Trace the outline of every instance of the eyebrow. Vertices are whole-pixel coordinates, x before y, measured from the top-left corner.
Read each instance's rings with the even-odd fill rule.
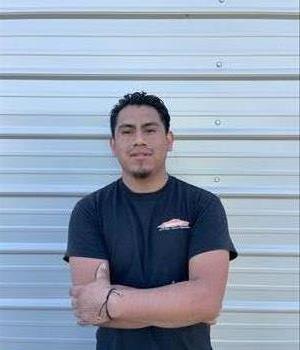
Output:
[[[143,123],[142,128],[153,127],[157,127],[160,125],[156,122],[149,122],[144,124]],[[133,129],[131,128],[135,128],[137,127],[133,124],[128,124],[124,123],[124,124],[119,125],[118,129],[130,128]]]
[[[131,124],[122,124],[118,126],[118,129],[129,128],[134,128],[135,126]]]

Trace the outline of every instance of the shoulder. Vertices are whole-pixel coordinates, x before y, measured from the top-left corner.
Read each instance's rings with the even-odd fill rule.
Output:
[[[214,201],[214,200],[218,201],[219,199],[218,195],[212,192],[205,189],[186,182],[173,176],[172,177],[173,179],[176,187],[181,190],[181,192],[194,200],[198,202],[207,202]]]
[[[222,207],[221,201],[218,195],[210,191],[205,189],[186,182],[180,179],[173,177],[175,188],[176,186],[176,192],[180,194],[181,199],[187,203],[188,203],[194,214],[198,215],[204,212],[208,207],[213,206],[217,207]]]
[[[98,208],[103,202],[111,197],[117,186],[118,180],[117,180],[104,187],[103,187],[84,196],[76,203],[74,208],[86,210],[91,211],[97,211]]]

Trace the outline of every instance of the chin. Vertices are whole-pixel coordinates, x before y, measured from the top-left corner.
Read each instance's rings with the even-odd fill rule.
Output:
[[[139,179],[145,179],[147,178],[151,175],[151,171],[145,169],[141,169],[141,170],[131,172],[131,174],[134,178]]]

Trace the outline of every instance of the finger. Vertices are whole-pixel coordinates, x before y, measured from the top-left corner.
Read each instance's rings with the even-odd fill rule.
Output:
[[[217,319],[215,319],[210,321],[209,320],[208,324],[213,325],[215,325],[217,323]]]
[[[95,317],[89,312],[81,312],[80,317],[79,316],[78,321],[82,323],[82,324],[86,323],[84,324],[92,324],[94,320],[95,322]]]
[[[78,298],[78,296],[79,296],[81,292],[84,287],[85,286],[79,285],[75,286],[74,286],[70,288],[69,295],[72,297]]]
[[[71,301],[72,308],[75,309],[78,307],[78,302],[77,298],[72,298]]]
[[[80,319],[77,321],[77,324],[81,326],[85,326],[90,325],[90,323],[86,321],[84,321]]]
[[[108,275],[108,264],[106,263],[101,263],[98,267],[96,271],[96,279],[103,278],[107,277]]]
[[[98,268],[96,272],[96,279],[108,279],[109,281],[110,277],[109,272],[109,268],[108,263],[101,263],[98,267]]]
[[[73,314],[74,314],[76,318],[81,319],[81,313],[78,309],[74,309]]]

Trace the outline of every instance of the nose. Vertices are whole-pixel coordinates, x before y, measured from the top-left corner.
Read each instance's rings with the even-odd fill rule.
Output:
[[[142,131],[137,131],[135,137],[136,135],[134,142],[134,146],[145,145],[146,145],[146,144],[144,140]]]

